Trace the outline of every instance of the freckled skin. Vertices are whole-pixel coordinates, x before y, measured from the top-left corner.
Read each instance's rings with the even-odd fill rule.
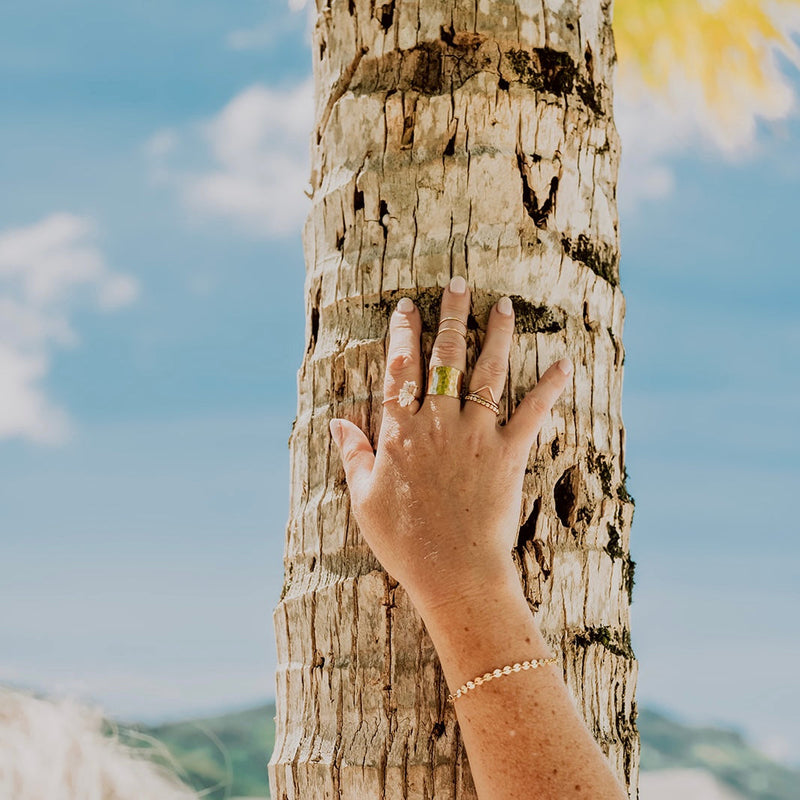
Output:
[[[510,554],[518,533],[525,468],[544,418],[567,384],[568,376],[553,364],[518,406],[505,426],[498,426],[490,408],[467,401],[462,410],[459,398],[433,395],[403,407],[392,401],[385,406],[376,453],[366,435],[350,422],[342,452],[353,510],[362,535],[382,565],[403,587],[422,618],[434,644],[451,693],[487,671],[553,655],[532,614]],[[518,800],[522,798],[576,798],[581,786],[593,800],[627,800],[627,794],[616,779],[572,699],[557,662],[493,677],[454,699],[455,711],[479,800]],[[422,384],[419,311],[414,306],[410,312],[395,312],[392,317],[384,397],[395,398],[406,379]],[[501,315],[496,306],[491,310],[482,352],[474,368],[469,391],[491,384],[495,397],[500,397],[507,376],[481,366],[484,354],[491,353],[494,364],[507,364],[514,317]],[[430,364],[466,368],[464,336],[451,332],[448,359],[437,361],[438,334]],[[469,309],[469,292],[458,295],[445,290],[441,314],[465,322]],[[454,346],[462,347],[460,358],[453,355]]]

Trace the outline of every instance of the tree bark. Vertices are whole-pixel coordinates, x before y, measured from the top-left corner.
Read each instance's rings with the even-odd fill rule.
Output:
[[[559,399],[530,456],[517,546],[510,554],[543,633],[562,661],[563,675],[580,710],[617,773],[636,798],[638,771],[635,689],[637,666],[630,643],[629,606],[634,572],[628,549],[634,502],[625,487],[625,431],[621,416],[624,298],[619,285],[619,243],[616,192],[620,144],[613,120],[612,82],[615,59],[610,2],[591,0],[319,0],[313,46],[317,119],[312,137],[312,208],[304,230],[307,351],[298,374],[298,408],[289,442],[291,454],[290,512],[285,543],[285,584],[274,617],[278,656],[276,745],[269,766],[271,793],[278,800],[325,798],[475,798],[471,775],[435,650],[408,597],[375,560],[351,516],[343,469],[327,429],[331,416],[347,417],[378,442],[389,315],[401,296],[410,295],[424,316],[423,352],[430,356],[442,288],[455,273],[465,275],[472,292],[466,375],[477,357],[491,304],[510,294],[517,316],[501,419],[506,419],[547,366],[565,354],[576,363],[573,383]]]

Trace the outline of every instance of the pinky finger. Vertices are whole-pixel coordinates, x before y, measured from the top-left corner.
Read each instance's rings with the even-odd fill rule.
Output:
[[[534,443],[544,421],[566,386],[573,370],[573,365],[569,358],[565,358],[553,364],[546,370],[537,383],[525,396],[514,411],[511,417],[501,430],[508,441],[524,449],[527,456]]]

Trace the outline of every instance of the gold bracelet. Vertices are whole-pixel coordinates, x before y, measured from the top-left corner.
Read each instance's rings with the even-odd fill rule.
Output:
[[[536,659],[522,662],[496,669],[465,683],[456,691],[455,695],[449,693],[446,699],[450,702],[463,695],[468,691],[486,682],[498,677],[523,670],[534,669],[541,665],[554,663],[558,660],[556,656],[548,658]]]

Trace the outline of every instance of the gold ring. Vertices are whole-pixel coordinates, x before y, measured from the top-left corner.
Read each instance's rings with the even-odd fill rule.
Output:
[[[483,389],[487,389],[490,395],[491,401],[494,405],[498,405],[498,403],[494,396],[492,389],[489,385],[484,385],[470,392],[472,394],[479,394]]]
[[[461,335],[466,339],[466,333],[461,331],[459,329],[451,327],[447,326],[449,327],[440,328],[437,332],[437,334],[449,330],[457,333]]]
[[[428,375],[428,382],[427,395],[445,395],[455,397],[460,399],[463,382],[464,372],[458,368],[453,366],[436,365],[429,368]]]
[[[496,416],[500,414],[500,410],[498,405],[474,393],[468,393],[464,399],[473,401],[493,410]]]
[[[468,327],[466,322],[465,322],[459,318],[450,316],[451,317],[445,317],[440,319],[439,324],[440,326],[442,322],[449,320],[454,320],[462,323],[465,327],[465,328]]]

